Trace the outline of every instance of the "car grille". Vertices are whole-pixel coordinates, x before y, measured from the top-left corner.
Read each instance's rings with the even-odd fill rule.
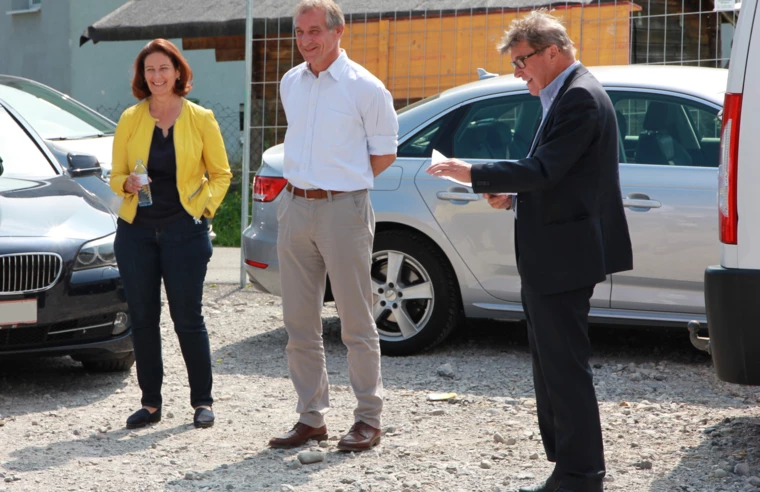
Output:
[[[0,294],[19,294],[43,291],[52,287],[58,279],[62,270],[62,259],[59,255],[52,253],[19,253],[0,256]]]
[[[44,347],[60,345],[67,345],[106,339],[110,338],[115,317],[114,313],[105,315],[93,316],[77,320],[27,327],[8,328],[0,329],[0,353],[5,349],[14,349]]]

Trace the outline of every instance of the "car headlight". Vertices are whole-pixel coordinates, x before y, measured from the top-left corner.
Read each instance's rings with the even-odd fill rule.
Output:
[[[116,260],[114,250],[114,245],[115,233],[99,239],[88,242],[84,244],[77,255],[74,267],[74,271],[106,266],[116,266]]]

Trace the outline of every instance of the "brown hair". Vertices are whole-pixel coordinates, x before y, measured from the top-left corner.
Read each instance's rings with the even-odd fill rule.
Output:
[[[180,72],[180,78],[174,83],[173,92],[180,96],[184,96],[188,94],[192,88],[192,83],[193,73],[187,61],[183,56],[175,45],[166,39],[158,38],[148,43],[140,52],[134,62],[134,76],[132,82],[132,93],[139,100],[145,99],[151,95],[144,73],[144,65],[146,57],[153,53],[160,52],[166,55],[170,58],[175,69]]]
[[[576,51],[573,41],[569,37],[565,28],[560,19],[552,15],[545,9],[539,9],[531,12],[525,17],[513,20],[497,48],[501,54],[505,54],[521,41],[526,41],[534,49],[541,49],[555,44],[564,55],[575,55]]]

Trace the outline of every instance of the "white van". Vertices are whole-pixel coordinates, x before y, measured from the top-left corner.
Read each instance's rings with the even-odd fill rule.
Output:
[[[760,188],[760,70],[760,18],[757,14],[758,0],[743,0],[732,47],[727,86],[723,111],[719,176],[719,232],[721,244],[720,266],[709,267],[705,273],[705,298],[711,352],[718,377],[727,382],[760,386]],[[759,30],[752,36],[756,24]]]

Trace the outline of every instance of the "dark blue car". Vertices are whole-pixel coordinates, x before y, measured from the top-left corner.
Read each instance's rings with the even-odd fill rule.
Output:
[[[77,180],[87,180],[102,173],[96,157],[84,154],[68,154],[68,167],[64,169],[42,140],[11,107],[0,99],[0,359],[47,355],[68,355],[84,364],[87,369],[105,371],[128,370],[134,361],[126,299],[114,255],[115,217],[100,197],[81,186]]]

